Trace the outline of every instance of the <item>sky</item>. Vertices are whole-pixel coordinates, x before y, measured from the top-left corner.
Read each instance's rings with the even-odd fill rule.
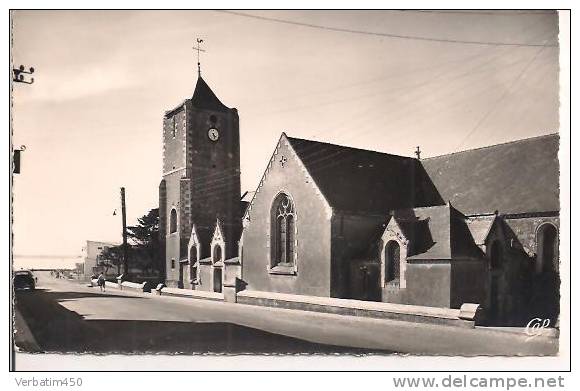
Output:
[[[120,187],[126,187],[128,225],[158,205],[158,186],[161,179],[162,121],[164,113],[192,95],[197,77],[196,38],[204,39],[201,57],[202,76],[225,105],[238,108],[240,120],[242,192],[255,189],[281,132],[293,136],[408,156],[420,145],[422,158],[558,132],[558,15],[544,11],[452,12],[396,11],[112,11],[12,11],[12,56],[14,65],[35,66],[34,83],[13,85],[13,144],[27,146],[22,155],[22,173],[14,177],[14,254],[79,256],[86,240],[121,242]]]

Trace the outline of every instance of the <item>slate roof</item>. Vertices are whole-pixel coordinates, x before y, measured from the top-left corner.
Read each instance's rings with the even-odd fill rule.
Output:
[[[206,109],[218,111],[226,111],[230,109],[222,103],[217,97],[201,76],[199,76],[196,85],[193,96],[192,96],[191,100],[194,107],[202,109]]]
[[[412,247],[412,255],[407,259],[451,259],[452,255],[451,250],[451,222],[450,209],[447,205],[424,208],[416,208],[412,210],[416,220],[397,221],[404,234],[409,240]],[[404,230],[403,226],[407,226]]]
[[[383,214],[388,214],[388,210],[433,204],[438,195],[416,159],[309,140],[286,137],[318,187],[333,208],[339,210]]]
[[[493,213],[496,209],[503,214],[516,214],[521,213],[559,211],[559,175],[558,154],[559,138],[556,133],[492,146],[420,160],[422,164],[444,201],[451,201],[452,205],[465,214]]]
[[[477,256],[479,253],[466,223],[467,218],[453,207],[448,205],[417,208],[395,211],[395,220],[405,236],[409,241],[410,249],[407,259],[412,260],[446,260]]]

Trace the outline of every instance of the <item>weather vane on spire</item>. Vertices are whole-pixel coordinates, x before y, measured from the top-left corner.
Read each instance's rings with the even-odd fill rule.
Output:
[[[200,57],[200,52],[205,52],[205,50],[201,49],[201,43],[203,43],[203,39],[197,38],[196,40],[197,44],[198,45],[193,47],[194,50],[197,50],[197,59],[198,71],[198,75],[201,76]]]

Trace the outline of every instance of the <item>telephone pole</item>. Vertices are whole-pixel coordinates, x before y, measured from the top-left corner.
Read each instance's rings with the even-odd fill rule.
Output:
[[[127,240],[126,217],[125,191],[125,187],[121,187],[121,196],[122,218],[122,225],[123,247],[123,265],[124,271],[123,280],[127,279],[129,274],[128,263],[128,255]]]

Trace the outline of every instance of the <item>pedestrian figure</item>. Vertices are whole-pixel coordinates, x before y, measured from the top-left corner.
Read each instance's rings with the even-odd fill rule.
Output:
[[[104,292],[105,290],[105,278],[103,274],[103,272],[101,272],[97,280],[97,284],[99,285],[101,291]]]

